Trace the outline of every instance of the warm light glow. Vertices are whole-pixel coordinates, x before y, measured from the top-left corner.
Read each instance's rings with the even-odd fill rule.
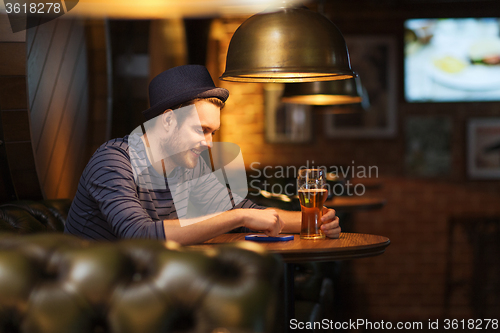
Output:
[[[144,0],[140,1],[134,0],[80,0],[76,7],[67,14],[80,16],[93,17],[128,18],[143,19],[164,19],[189,17],[239,15],[246,14],[252,14],[264,10],[270,6],[274,6],[282,2],[277,0],[168,0]],[[290,0],[290,2],[298,4],[304,2],[298,0]]]
[[[359,96],[337,95],[331,95],[317,94],[315,95],[300,95],[288,97],[283,97],[281,101],[288,103],[302,104],[311,105],[332,105],[347,104],[360,103],[363,99]]]
[[[291,202],[291,200],[287,195],[281,194],[277,194],[269,192],[265,190],[261,190],[260,192],[262,196],[263,196],[266,198],[276,198],[284,202]]]
[[[228,76],[223,76],[219,78],[222,80],[236,82],[249,82],[272,83],[281,83],[304,82],[327,81],[348,79],[353,77],[353,75],[344,75],[328,73],[313,73],[315,72],[308,73],[286,72],[266,72],[264,73],[241,74],[233,76],[229,73]]]

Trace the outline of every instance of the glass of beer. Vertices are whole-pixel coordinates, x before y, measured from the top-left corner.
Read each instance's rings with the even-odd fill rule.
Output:
[[[328,195],[325,170],[321,169],[301,169],[298,174],[297,183],[298,194],[300,202],[302,215],[300,238],[303,239],[324,239],[325,235],[320,228],[322,224],[321,219],[323,211],[323,205]]]

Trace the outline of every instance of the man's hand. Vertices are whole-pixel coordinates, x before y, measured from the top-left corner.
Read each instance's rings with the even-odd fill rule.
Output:
[[[279,216],[278,212],[272,209],[261,210],[257,209],[243,209],[244,213],[244,226],[250,229],[264,232],[267,236],[276,237],[278,236],[282,229],[284,224],[282,220]]]
[[[327,237],[332,238],[339,238],[341,230],[339,223],[339,219],[335,214],[335,210],[327,208],[328,207],[323,207],[323,215],[321,219],[322,223],[321,229],[325,234]]]

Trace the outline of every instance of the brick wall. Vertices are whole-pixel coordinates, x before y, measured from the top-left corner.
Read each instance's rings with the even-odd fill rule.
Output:
[[[451,217],[468,216],[474,217],[485,216],[500,216],[500,193],[498,184],[487,186],[466,182],[409,179],[401,177],[381,178],[383,185],[381,189],[370,191],[367,195],[381,196],[387,199],[387,205],[379,211],[356,213],[352,222],[354,230],[360,232],[385,235],[391,239],[391,244],[383,256],[352,261],[354,290],[365,296],[359,300],[368,303],[368,314],[373,318],[388,320],[412,319],[419,320],[448,317],[459,318],[467,318],[473,315],[469,302],[469,285],[456,288],[450,296],[450,304],[449,313],[445,312],[446,265],[448,258],[448,230]],[[467,236],[462,228],[457,228],[453,235],[452,267],[451,276],[454,281],[471,279],[473,259],[473,250]]]
[[[352,297],[353,311],[349,316],[354,319],[364,316],[376,320],[422,320],[447,317],[464,318],[472,316],[467,286],[453,292],[449,312],[445,314],[444,301],[448,238],[447,233],[449,220],[452,216],[465,215],[477,216],[494,215],[500,216],[500,181],[470,181],[466,175],[466,124],[468,118],[480,116],[500,116],[500,103],[408,104],[400,99],[398,107],[398,134],[392,139],[330,139],[325,137],[322,128],[321,117],[314,115],[314,144],[268,144],[264,137],[264,111],[263,86],[258,84],[217,82],[231,91],[231,95],[223,112],[220,140],[234,142],[241,147],[246,166],[250,166],[252,162],[260,162],[262,166],[305,165],[306,161],[314,161],[316,165],[350,165],[354,160],[356,165],[377,166],[379,171],[381,187],[366,194],[387,198],[387,204],[382,210],[355,213],[349,227],[355,232],[379,234],[391,238],[391,244],[385,254],[377,257],[355,260],[350,263],[350,276],[345,279]],[[448,176],[431,179],[422,179],[406,176],[404,163],[405,143],[404,123],[407,115],[444,115],[452,118],[452,170]],[[230,38],[243,19],[220,20],[215,22],[216,32],[211,37],[208,65],[215,79],[224,71],[224,62]],[[453,278],[468,277],[472,274],[473,251],[464,232],[454,234],[455,241]],[[402,82],[401,72],[397,79]],[[403,33],[397,29],[396,34]]]

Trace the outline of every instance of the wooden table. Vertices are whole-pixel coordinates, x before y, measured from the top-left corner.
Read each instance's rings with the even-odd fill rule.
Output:
[[[259,242],[267,251],[281,255],[285,263],[284,281],[285,297],[285,327],[289,328],[290,319],[295,318],[294,299],[294,263],[317,261],[334,261],[368,257],[382,254],[391,241],[386,237],[374,235],[354,233],[341,233],[339,239],[309,240],[300,239],[299,235],[294,235],[294,240],[283,242]],[[190,247],[202,249],[208,248],[234,242],[244,241],[245,233],[231,233],[218,236],[199,245],[195,245]]]
[[[390,240],[386,237],[374,235],[355,233],[341,233],[339,239],[307,240],[300,239],[299,235],[294,235],[294,241],[278,242],[258,242],[270,252],[280,254],[286,263],[296,263],[316,261],[330,261],[360,258],[379,255],[384,253],[386,247],[390,244]],[[218,236],[200,245],[195,245],[190,247],[197,248],[203,248],[223,244],[241,241],[245,241],[244,237],[249,234],[243,233],[231,233]]]
[[[345,212],[352,212],[366,210],[373,210],[382,208],[386,203],[386,199],[382,198],[373,197],[357,196],[339,196],[325,202],[324,206],[337,210]]]

